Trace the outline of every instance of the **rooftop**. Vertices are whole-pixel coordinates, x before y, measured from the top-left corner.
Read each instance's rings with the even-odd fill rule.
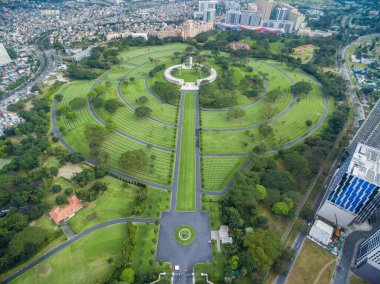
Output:
[[[79,210],[83,207],[83,206],[80,201],[76,196],[77,195],[72,195],[68,200],[69,203],[65,206],[61,208],[62,207],[57,207],[48,213],[53,221],[57,224],[58,224],[62,221],[72,216]]]
[[[359,143],[356,148],[352,158],[347,172],[353,175],[380,186],[380,149],[378,149]]]

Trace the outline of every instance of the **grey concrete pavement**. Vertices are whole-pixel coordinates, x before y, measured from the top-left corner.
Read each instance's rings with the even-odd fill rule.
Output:
[[[164,212],[160,224],[160,231],[156,259],[157,261],[161,260],[168,261],[174,265],[178,265],[179,269],[178,274],[175,276],[174,283],[192,283],[192,278],[186,276],[187,273],[191,273],[195,264],[212,260],[212,251],[211,244],[207,243],[211,240],[210,221],[209,213],[199,211],[193,212],[177,212],[172,210],[171,212]],[[194,228],[196,236],[194,240],[190,245],[184,246],[177,243],[174,237],[175,229],[182,224],[187,224]]]

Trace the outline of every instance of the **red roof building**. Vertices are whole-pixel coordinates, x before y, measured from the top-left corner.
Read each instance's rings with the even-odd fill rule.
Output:
[[[231,43],[230,46],[231,49],[234,50],[241,50],[239,49],[249,50],[250,48],[248,44],[244,43]]]
[[[61,208],[62,207],[57,207],[48,213],[53,221],[57,224],[61,222],[74,216],[76,212],[82,208],[83,208],[83,206],[79,199],[74,195],[68,199],[69,203],[65,206]]]

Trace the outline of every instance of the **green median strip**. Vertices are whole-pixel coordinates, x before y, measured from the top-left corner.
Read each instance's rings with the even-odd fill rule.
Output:
[[[196,98],[194,94],[190,93],[186,93],[182,99],[184,100],[184,107],[182,127],[182,132],[180,154],[179,172],[178,187],[176,207],[176,211],[194,211],[196,206],[195,202],[196,186],[196,141],[195,130],[196,126],[195,115],[196,115],[195,110]]]

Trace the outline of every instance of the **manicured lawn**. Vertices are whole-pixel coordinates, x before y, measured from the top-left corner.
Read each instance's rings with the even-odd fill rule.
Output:
[[[174,124],[177,122],[177,118],[178,108],[174,106],[164,103],[147,91],[145,85],[145,79],[139,79],[132,83],[131,83],[126,87],[122,85],[121,90],[124,98],[131,104],[136,108],[140,106],[136,101],[140,97],[144,96],[148,98],[148,102],[144,105],[152,109],[151,116],[160,120]]]
[[[207,273],[210,281],[214,283],[223,283],[224,281],[224,271],[227,264],[227,254],[223,248],[222,246],[222,252],[216,252],[216,244],[213,244],[212,247],[213,254],[212,261],[210,264],[209,262],[205,263],[196,264],[194,268],[194,272],[197,274],[203,273]],[[203,278],[198,278],[198,280],[202,279]]]
[[[308,239],[306,239],[303,246],[301,251],[292,270],[287,283],[297,284],[310,283],[314,283],[319,274],[319,278],[318,284],[329,284],[332,276],[333,268],[335,264],[336,257],[320,246],[316,244]],[[325,267],[324,271],[322,269]]]
[[[113,265],[106,262],[111,256],[117,264],[121,258],[121,251],[126,235],[126,224],[120,224],[101,229],[79,240],[24,274],[17,278],[13,283],[76,283],[93,283],[97,281],[102,281],[107,274],[112,270]]]
[[[178,69],[180,70],[173,71],[171,74],[175,77],[180,79],[184,79],[185,82],[196,82],[198,78],[199,79],[204,78],[208,76],[208,74],[203,74],[200,70],[190,69]]]
[[[184,246],[191,244],[194,240],[196,236],[195,230],[189,225],[185,224],[184,224],[176,228],[174,233],[174,237],[177,243]]]
[[[137,272],[146,273],[156,273],[157,276],[159,272],[171,272],[169,265],[165,263],[161,265],[157,262],[155,262],[155,258],[157,249],[158,234],[159,230],[159,225],[151,224],[141,224],[137,224],[136,245],[133,256],[133,261],[132,265],[133,269]]]
[[[162,211],[171,209],[170,208],[171,195],[169,191],[162,190],[150,187],[147,190],[147,198],[145,202],[145,208],[141,215],[134,215],[133,210],[137,188],[138,187],[132,185],[124,186],[122,181],[120,181],[112,177],[108,176],[100,180],[109,184],[109,187],[96,201],[85,203],[85,208],[82,209],[72,218],[68,222],[75,233],[77,233],[101,223],[111,220],[121,218],[134,216],[139,217],[156,218],[160,218]]]
[[[204,195],[202,198],[202,204],[201,202],[202,210],[203,211],[208,211],[210,215],[211,229],[212,230],[219,230],[219,229],[222,224],[222,211],[221,201],[223,198],[222,196]]]
[[[132,215],[133,204],[135,196],[136,187],[123,188],[123,182],[108,176],[100,180],[109,184],[108,189],[94,202],[85,203],[86,207],[81,210],[72,218],[68,222],[73,231],[76,233],[80,232],[91,227],[109,220],[130,216]]]
[[[182,135],[180,153],[181,153],[179,167],[179,176],[178,183],[177,202],[176,209],[180,211],[191,211],[195,210],[196,173],[195,172],[196,163],[195,152],[196,152],[195,131],[196,124],[195,117],[195,103],[196,97],[191,93],[187,93],[183,95],[184,104],[184,108],[182,128]]]
[[[242,166],[246,158],[242,157],[202,157],[202,188],[206,190],[223,190],[227,184],[235,174]]]

